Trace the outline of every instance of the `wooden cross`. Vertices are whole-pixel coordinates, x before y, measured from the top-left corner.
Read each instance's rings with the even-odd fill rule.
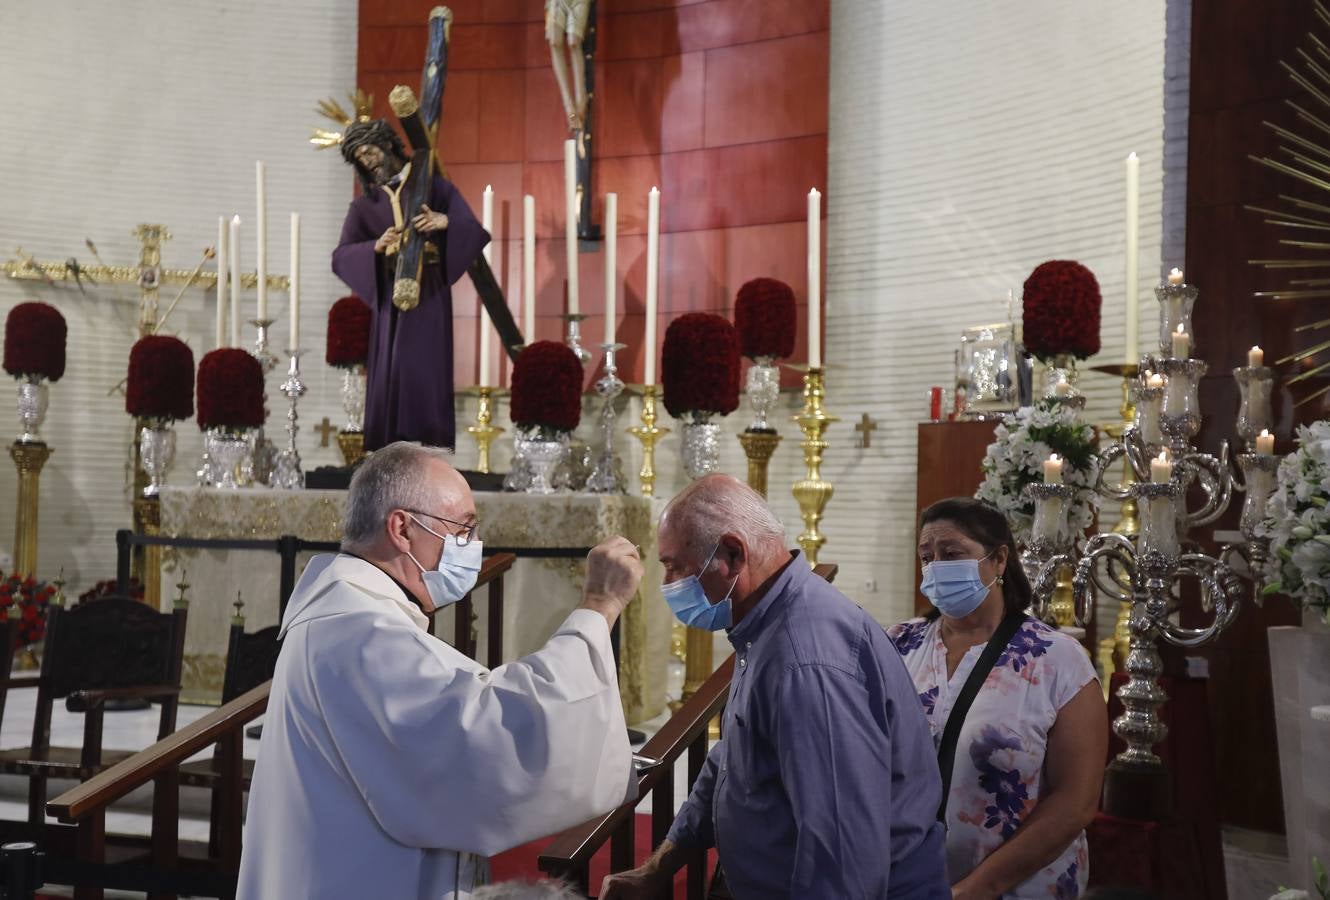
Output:
[[[325,416],[320,423],[313,428],[314,431],[320,434],[320,447],[329,447],[330,435],[339,430],[331,423],[329,418]]]
[[[863,413],[860,422],[854,426],[854,430],[861,433],[861,435],[858,446],[862,448],[867,448],[871,447],[871,432],[877,429],[877,424],[867,413]]]

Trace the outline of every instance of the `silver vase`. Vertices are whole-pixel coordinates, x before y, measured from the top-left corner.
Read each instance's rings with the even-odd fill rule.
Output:
[[[345,370],[342,388],[342,405],[347,418],[342,430],[346,432],[359,432],[363,430],[363,420],[366,398],[366,374],[363,366]]]
[[[531,471],[527,456],[527,449],[533,438],[530,433],[518,428],[514,436],[513,453],[510,464],[510,468],[502,483],[505,491],[525,492],[531,483]]]
[[[40,427],[44,421],[49,401],[49,386],[39,378],[26,377],[18,381],[17,394],[17,407],[21,429],[18,441],[22,443],[42,443],[39,433]]]
[[[684,470],[690,479],[696,479],[715,472],[719,469],[720,426],[709,421],[709,414],[701,413],[694,413],[691,418],[682,425],[681,453]]]
[[[535,438],[528,442],[526,454],[530,473],[530,482],[525,489],[527,493],[540,494],[551,494],[557,490],[552,479],[553,468],[565,458],[568,452],[568,436],[563,434],[553,439]]]
[[[749,403],[755,414],[753,422],[747,430],[761,432],[771,432],[775,430],[769,423],[768,418],[778,400],[779,392],[779,369],[774,362],[774,357],[764,356],[755,358],[747,373],[746,392]]]
[[[176,435],[173,429],[165,424],[144,426],[140,431],[139,440],[140,456],[144,470],[149,477],[149,483],[143,490],[144,496],[151,497],[158,494],[174,462],[176,450]]]
[[[236,432],[215,428],[208,433],[208,453],[212,471],[211,483],[219,489],[235,489],[240,487],[237,477],[238,470],[246,461],[250,453],[252,432]]]

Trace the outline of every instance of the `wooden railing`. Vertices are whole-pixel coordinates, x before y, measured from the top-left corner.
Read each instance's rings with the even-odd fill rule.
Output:
[[[46,813],[77,827],[77,859],[71,864],[47,864],[48,879],[55,883],[93,884],[144,890],[161,897],[176,892],[221,897],[233,892],[239,869],[244,814],[243,743],[244,727],[266,711],[271,684],[270,680],[48,802]],[[221,785],[211,813],[213,838],[205,867],[182,867],[178,831],[179,766],[190,757],[214,744]],[[150,781],[154,783],[150,866],[137,870],[118,865],[118,878],[99,868],[106,860],[105,816],[109,806]],[[489,648],[491,665],[501,647],[502,578],[516,560],[512,553],[500,553],[485,559],[475,589],[488,585],[491,622]],[[458,604],[458,648],[475,658],[470,636],[471,594]],[[99,888],[76,890],[76,896],[101,896]]]
[[[566,879],[588,893],[590,860],[609,840],[611,873],[627,870],[639,864],[634,858],[636,809],[641,800],[650,794],[652,847],[663,841],[674,819],[674,768],[686,750],[690,791],[701,771],[708,752],[708,726],[725,706],[735,663],[732,654],[641,749],[640,754],[660,761],[659,765],[646,771],[638,781],[638,800],[627,803],[611,812],[560,834],[539,856],[539,869],[550,877]],[[687,855],[687,897],[691,900],[703,900],[706,888],[706,854],[700,849]],[[828,582],[833,582],[839,567],[833,564],[820,564],[813,571]]]

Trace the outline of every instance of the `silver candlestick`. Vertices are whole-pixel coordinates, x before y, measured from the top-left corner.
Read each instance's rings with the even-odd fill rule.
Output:
[[[616,417],[615,400],[624,388],[624,383],[617,375],[615,352],[627,346],[620,343],[605,343],[600,345],[605,353],[605,375],[595,383],[596,392],[603,400],[600,421],[602,444],[598,457],[586,485],[588,492],[596,494],[620,494],[626,491],[619,460],[614,448],[615,421]]]
[[[587,316],[577,313],[570,313],[560,316],[567,324],[565,343],[572,349],[584,366],[592,360],[592,354],[581,345],[580,324]]]
[[[252,354],[260,363],[265,374],[272,372],[276,367],[278,359],[271,351],[269,347],[268,330],[275,320],[267,318],[249,320],[249,324],[255,327],[257,333],[254,350]]]
[[[305,352],[296,348],[287,351],[290,359],[287,377],[278,388],[288,397],[287,428],[288,440],[287,447],[278,454],[271,482],[271,487],[283,489],[299,489],[304,487],[304,478],[296,442],[296,435],[298,431],[297,418],[297,401],[306,391],[306,386],[300,379],[299,358]]]

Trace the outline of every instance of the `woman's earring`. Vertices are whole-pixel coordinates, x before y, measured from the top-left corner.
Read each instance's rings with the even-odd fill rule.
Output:
[[[1002,587],[1004,583],[1004,575],[999,575],[996,582],[998,587]]]

